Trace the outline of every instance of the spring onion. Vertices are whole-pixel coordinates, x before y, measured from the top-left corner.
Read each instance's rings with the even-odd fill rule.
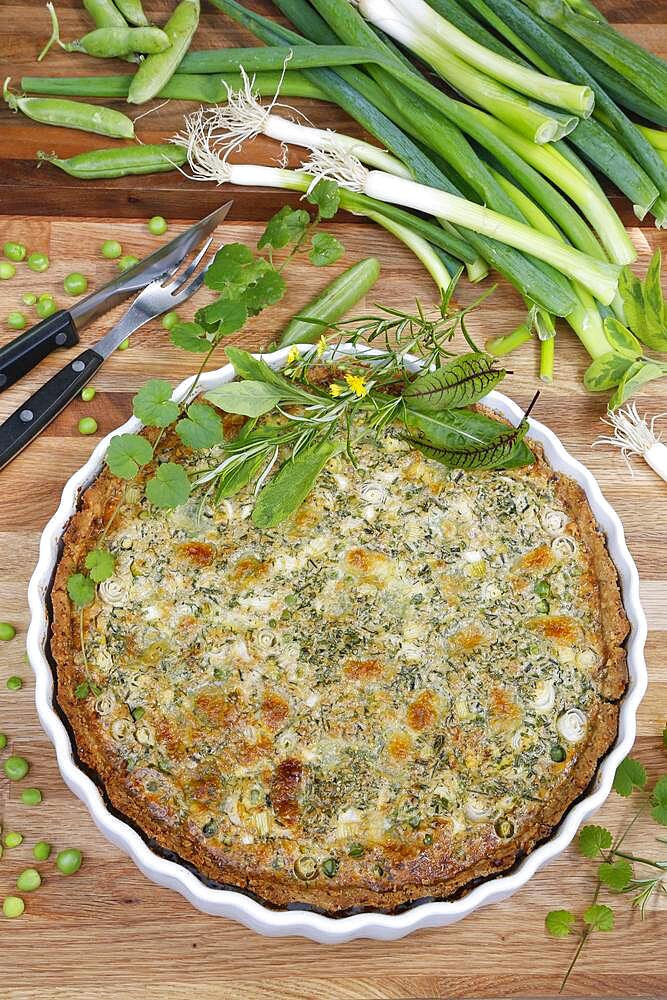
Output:
[[[523,323],[510,333],[492,338],[488,339],[485,344],[485,348],[487,352],[495,357],[501,357],[514,351],[532,338],[531,328],[527,323]]]
[[[655,422],[659,415],[654,416],[649,422],[646,417],[641,417],[634,403],[614,412],[609,412],[603,422],[612,427],[613,435],[599,437],[593,446],[604,444],[619,448],[631,473],[632,469],[629,460],[629,455],[639,455],[663,480],[667,481],[667,447],[661,440],[661,435],[655,432]]]

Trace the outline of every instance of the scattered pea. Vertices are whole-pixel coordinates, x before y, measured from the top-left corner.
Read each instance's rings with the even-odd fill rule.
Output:
[[[117,266],[122,272],[138,264],[139,260],[138,258],[132,255],[125,255],[120,258],[117,262]]]
[[[141,706],[136,706],[132,710],[132,715],[135,721],[139,721],[143,717],[145,713],[145,709]]]
[[[348,853],[350,857],[357,858],[362,857],[365,851],[363,845],[359,843],[354,843],[349,846]]]
[[[129,339],[127,338],[119,344],[118,349],[120,351],[124,351],[128,349],[129,347]]]
[[[0,751],[4,750],[6,748],[7,744],[7,737],[4,733],[0,733]]]
[[[91,386],[87,386],[82,390],[81,395],[81,399],[86,402],[89,402],[93,400],[96,394],[95,388]]]
[[[162,216],[153,216],[148,222],[148,229],[151,234],[156,235],[162,235],[167,231],[168,225],[167,221]]]
[[[67,875],[76,873],[80,868],[83,860],[81,852],[76,849],[65,849],[57,854],[56,859],[56,866],[61,873]]]
[[[3,912],[4,916],[10,919],[21,917],[25,909],[24,901],[20,897],[8,896],[3,901]]]
[[[46,318],[54,313],[57,308],[54,298],[50,297],[48,298],[40,298],[36,304],[35,308],[37,313],[40,318]]]
[[[52,849],[50,843],[43,841],[39,841],[34,845],[32,853],[35,859],[39,861],[45,861],[49,858]]]
[[[81,295],[86,292],[88,285],[88,281],[86,277],[79,272],[72,272],[65,277],[63,283],[64,292],[72,296],[76,296]]]
[[[27,259],[27,266],[36,273],[41,273],[47,270],[49,266],[49,258],[45,253],[39,252],[33,252]]]
[[[42,794],[40,789],[32,787],[34,788],[25,788],[21,793],[21,799],[22,803],[28,806],[33,806],[42,802]]]
[[[23,304],[27,306],[31,306],[35,305],[38,299],[36,294],[31,292],[23,293],[21,300]]]
[[[38,297],[38,301],[54,300],[54,296],[52,292],[48,292],[41,293]]]
[[[12,691],[16,691],[21,689],[23,685],[22,679],[19,676],[13,675],[7,679],[6,685],[8,690]]]
[[[162,319],[162,324],[163,328],[169,331],[179,322],[179,316],[174,310],[165,314]]]
[[[24,328],[27,324],[27,319],[23,312],[15,310],[8,313],[6,320],[7,324],[10,328],[19,330]]]
[[[13,264],[6,261],[0,261],[0,280],[6,280],[11,279],[16,274],[16,269]]]
[[[559,745],[553,745],[550,751],[550,756],[552,760],[556,763],[562,763],[566,757],[566,753],[563,747]]]
[[[4,838],[4,845],[8,848],[14,848],[19,846],[23,841],[23,835],[17,832],[8,832]]]
[[[29,771],[29,764],[25,759],[19,756],[13,755],[5,760],[3,766],[4,773],[9,780],[15,781],[19,781],[26,777]]]
[[[0,622],[0,640],[4,641],[8,641],[14,638],[16,634],[16,629],[10,624],[6,622]]]
[[[36,890],[41,884],[41,877],[39,871],[34,868],[26,868],[17,878],[16,886],[19,891],[26,892],[30,892]]]
[[[101,247],[101,252],[104,257],[108,259],[116,259],[122,256],[122,246],[117,240],[106,240]]]
[[[97,421],[91,417],[84,417],[78,421],[78,431],[83,435],[90,435],[95,434],[98,428]]]
[[[13,242],[5,242],[3,249],[4,256],[9,260],[15,262],[21,262],[25,257],[27,252],[25,245]]]
[[[424,845],[428,846],[432,845],[433,841],[433,836],[430,834],[425,834],[423,839]]]

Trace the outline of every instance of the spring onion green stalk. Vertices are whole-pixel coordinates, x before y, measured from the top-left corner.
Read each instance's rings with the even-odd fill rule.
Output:
[[[509,354],[533,338],[530,326],[525,323],[519,326],[511,333],[488,339],[485,344],[485,348],[487,352],[495,357],[500,357]]]
[[[540,360],[539,375],[541,380],[548,384],[553,383],[555,350],[555,336],[544,340],[540,340]]]
[[[21,82],[22,91],[32,94],[96,98],[123,98],[127,96],[132,76],[128,75],[90,77],[22,77]],[[236,89],[243,84],[238,67],[236,72],[213,74],[177,73],[159,91],[158,98],[191,101],[202,103],[220,103],[226,101],[228,89]],[[324,93],[297,70],[291,70],[283,74],[278,71],[257,73],[252,80],[256,94],[274,97],[279,89],[282,97],[299,97],[326,100]]]
[[[595,22],[591,18],[573,12],[564,0],[525,0],[526,5],[533,11],[574,39],[607,64],[658,105],[663,107],[667,106],[667,63],[619,33],[607,23]]]
[[[620,220],[607,199],[591,186],[578,170],[573,167],[561,153],[552,147],[539,146],[526,140],[503,124],[478,109],[469,108],[470,115],[484,124],[511,147],[525,160],[547,177],[570,197],[592,224],[611,259],[618,264],[628,264],[636,259],[636,252]]]
[[[494,35],[497,42],[499,37],[505,39],[516,53],[520,53],[528,62],[540,69],[544,73],[551,74],[552,70],[549,64],[541,59],[540,55],[534,51],[523,37],[515,31],[506,18],[498,15],[497,11],[483,0],[461,0],[461,2],[479,18],[491,26],[497,34],[498,38]],[[451,0],[433,0],[432,4],[437,10],[441,2],[451,2]],[[506,57],[511,58],[508,52],[504,50]]]
[[[587,117],[591,114],[594,104],[594,94],[588,86],[578,86],[540,73],[509,60],[486,48],[460,30],[452,23],[432,9],[424,0],[394,0],[382,3],[378,0],[359,0],[359,7],[362,15],[366,16],[365,9],[379,10],[381,6],[387,7],[390,15],[392,6],[408,22],[413,23],[418,45],[422,35],[452,51],[465,61],[480,71],[507,85],[512,89],[546,104],[569,111],[579,116]]]
[[[604,304],[609,304],[616,294],[619,268],[613,265],[588,256],[553,239],[537,233],[531,227],[464,199],[410,180],[375,170],[368,171],[356,158],[337,156],[331,152],[319,151],[312,154],[304,170],[316,177],[330,177],[342,186],[364,193],[379,200],[387,201],[420,211],[434,212],[453,223],[503,242],[548,263],[569,277],[581,283]]]
[[[383,227],[407,247],[422,264],[433,280],[440,293],[441,298],[444,297],[452,281],[449,271],[432,245],[410,229],[391,220],[379,213],[369,212],[368,217]]]
[[[327,93],[328,98],[345,110],[410,169],[414,177],[422,182],[455,194],[456,190],[441,171],[437,169],[416,143],[411,141],[394,123],[348,82],[350,70],[311,69],[302,71],[305,76]],[[466,232],[465,237],[478,252],[524,294],[554,314],[565,315],[573,307],[576,300],[568,282],[554,272],[548,273],[538,266],[538,262],[519,254],[511,248],[473,232]],[[295,44],[304,42],[301,36],[248,10],[235,0],[211,0],[212,4],[249,29],[263,41],[269,44]],[[344,41],[355,41],[346,37]]]
[[[663,150],[667,150],[667,131],[659,130],[640,125],[638,127],[648,141],[653,147],[654,149]]]

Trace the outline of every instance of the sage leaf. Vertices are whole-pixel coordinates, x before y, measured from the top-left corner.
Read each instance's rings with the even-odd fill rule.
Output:
[[[636,360],[642,353],[642,345],[627,327],[623,326],[615,317],[607,316],[604,321],[604,330],[608,341],[613,349],[631,360]]]
[[[298,508],[311,490],[318,476],[330,458],[342,448],[339,442],[325,442],[312,448],[302,450],[295,458],[286,460],[277,473],[263,488],[258,495],[252,515],[253,523],[260,529],[275,527]]]
[[[228,413],[238,414],[250,417],[259,417],[273,409],[283,398],[283,393],[279,388],[262,381],[248,379],[241,382],[233,382],[223,385],[204,394],[204,398]]]
[[[496,359],[480,352],[472,352],[456,358],[437,370],[424,373],[411,382],[403,396],[411,408],[423,412],[437,412],[446,409],[464,407],[478,401],[499,383],[505,375],[505,371],[495,367]]]
[[[616,391],[608,402],[608,408],[612,410],[619,407],[640,390],[642,386],[649,382],[662,377],[667,373],[667,368],[657,363],[639,361],[632,364],[617,387]]]
[[[407,408],[403,415],[405,423],[409,430],[418,432],[421,436],[418,440],[409,439],[416,448],[422,442],[444,451],[458,452],[477,448],[481,449],[497,440],[499,436],[512,429],[503,423],[474,410],[460,409],[447,410],[437,414],[423,414]],[[528,446],[519,438],[506,455],[503,468],[517,468],[532,464],[534,460],[534,455]]]
[[[617,387],[629,369],[633,365],[633,361],[613,351],[611,351],[594,359],[587,369],[584,375],[584,386],[591,392],[605,391]]]
[[[645,333],[644,314],[644,299],[642,286],[639,280],[629,267],[625,265],[620,272],[618,282],[618,291],[623,302],[627,324],[636,336],[643,342]]]
[[[261,452],[229,466],[223,472],[217,481],[215,495],[215,502],[233,496],[250,483],[266,460],[266,452]]]

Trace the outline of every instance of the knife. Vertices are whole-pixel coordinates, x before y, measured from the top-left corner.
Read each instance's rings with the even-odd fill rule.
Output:
[[[168,271],[175,261],[182,259],[226,217],[233,203],[229,201],[146,258],[122,273],[100,289],[93,292],[75,303],[70,309],[57,311],[16,338],[0,349],[0,392],[12,385],[58,347],[68,347],[79,343],[79,330]]]

